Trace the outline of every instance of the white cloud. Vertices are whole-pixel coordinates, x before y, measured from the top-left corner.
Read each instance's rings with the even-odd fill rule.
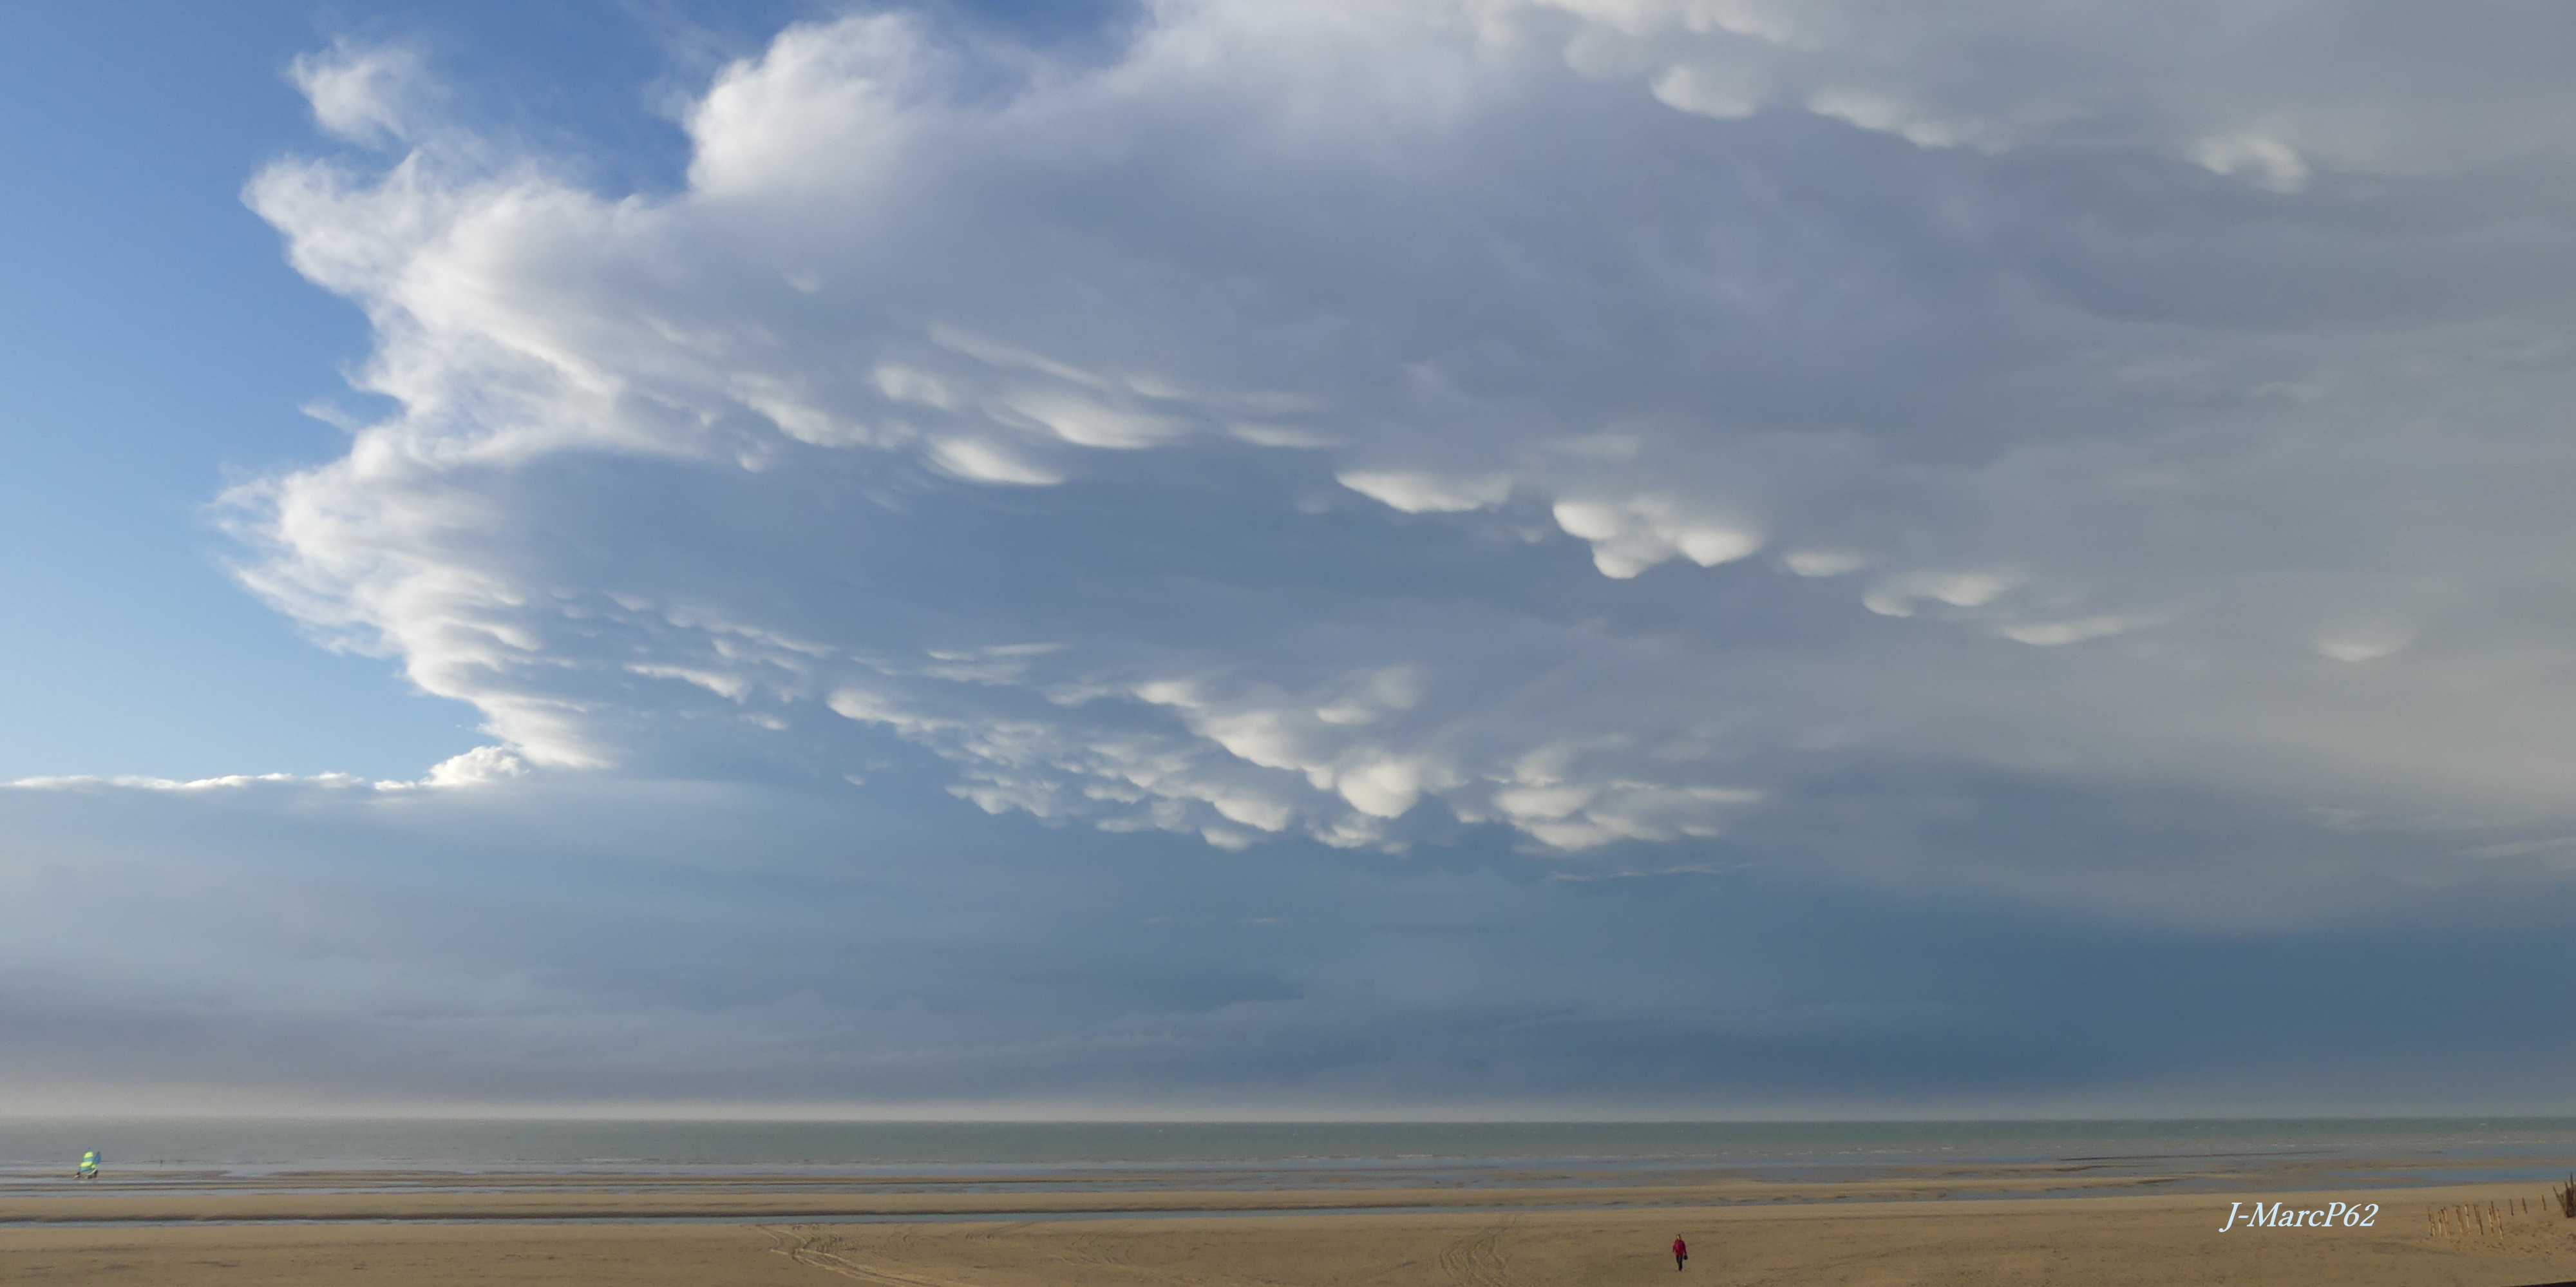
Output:
[[[289,75],[311,105],[316,122],[326,131],[358,143],[382,145],[408,140],[431,89],[416,51],[400,46],[362,46],[336,42],[328,52],[299,55],[290,64]]]
[[[2356,663],[2376,660],[2400,651],[2407,643],[2402,638],[2378,637],[2330,637],[2317,640],[2316,647],[2320,655],[2339,662]]]
[[[1823,549],[1803,549],[1785,552],[1781,558],[1785,566],[1796,575],[1808,577],[1827,577],[1845,575],[1867,566],[1868,557],[1851,551]]]
[[[1748,118],[1764,104],[1768,89],[1756,78],[1700,66],[1677,64],[1657,73],[1650,84],[1656,99],[1678,109],[1720,119]]]
[[[1604,575],[1625,580],[1678,555],[1706,568],[1750,556],[1762,547],[1760,535],[1722,517],[1688,515],[1686,504],[1669,495],[1644,495],[1617,502],[1592,499],[1562,500],[1553,507],[1553,517],[1566,533],[1593,544],[1595,565]]]
[[[2252,173],[2261,185],[2275,192],[2295,192],[2308,182],[2310,170],[2294,148],[2276,139],[2258,134],[2241,134],[2205,140],[2193,148],[2193,159],[2214,172],[2225,175]]]
[[[2023,583],[2022,575],[2008,570],[1972,570],[1968,571],[1917,571],[1890,577],[1863,595],[1863,603],[1870,611],[1890,617],[1911,617],[1918,602],[1933,601],[1960,608],[1980,608]]]
[[[130,775],[104,777],[89,775],[31,777],[0,783],[0,787],[39,791],[138,791],[191,794],[230,792],[401,792],[426,787],[471,787],[528,776],[530,769],[520,757],[502,747],[486,746],[467,751],[435,765],[419,780],[372,780],[341,773],[302,775],[284,773],[240,774],[186,780]]]
[[[960,477],[971,481],[1047,487],[1064,481],[1064,475],[1024,459],[1007,446],[983,439],[956,437],[938,440],[931,444],[931,456],[936,463]]]
[[[1406,513],[1456,513],[1499,505],[1509,496],[1512,482],[1508,475],[1497,474],[1458,478],[1416,472],[1348,471],[1336,477],[1345,486]]]
[[[2036,646],[2053,647],[2120,634],[2134,628],[2139,623],[2116,614],[2105,614],[2068,620],[2008,623],[1997,627],[1998,633],[2015,641]]]
[[[524,777],[529,773],[528,766],[517,756],[503,748],[487,746],[467,751],[435,765],[424,780],[425,784],[444,787],[472,786]]]
[[[106,777],[91,775],[43,776],[18,779],[1,785],[20,789],[42,791],[64,791],[113,789],[189,793],[287,786],[309,787],[328,790],[398,788],[414,784],[397,782],[372,782],[347,774],[300,775],[281,773],[241,774],[186,780],[130,775]]]

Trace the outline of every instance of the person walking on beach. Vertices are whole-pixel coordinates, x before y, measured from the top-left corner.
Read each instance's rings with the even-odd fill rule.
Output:
[[[1683,1270],[1688,1256],[1688,1250],[1686,1242],[1681,1237],[1677,1236],[1672,1245],[1672,1252],[1675,1258],[1677,1272]]]

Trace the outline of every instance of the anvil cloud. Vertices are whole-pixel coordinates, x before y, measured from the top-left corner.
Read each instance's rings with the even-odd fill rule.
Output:
[[[1881,756],[2251,790],[2300,808],[2387,804],[2512,821],[2550,810],[2576,759],[2534,592],[2563,592],[2568,539],[2550,479],[2564,466],[2566,228],[2561,83],[2516,54],[2566,19],[2543,8],[2474,51],[2507,67],[2466,94],[2440,70],[2462,50],[2343,5],[2163,9],[2106,33],[1982,8],[1676,3],[1164,4],[1104,66],[945,39],[901,12],[798,27],[720,75],[686,117],[695,155],[679,192],[600,194],[417,113],[405,57],[345,48],[298,65],[326,127],[392,148],[386,160],[287,161],[249,190],[304,274],[366,308],[380,347],[358,380],[401,410],[358,429],[347,459],[235,492],[253,587],[352,645],[398,654],[421,687],[478,704],[509,751],[539,765],[743,763],[861,776],[889,735],[952,764],[958,791],[989,809],[1194,832],[1228,847],[1284,832],[1390,849],[1491,822],[1549,850],[1714,836],[1844,757]]]

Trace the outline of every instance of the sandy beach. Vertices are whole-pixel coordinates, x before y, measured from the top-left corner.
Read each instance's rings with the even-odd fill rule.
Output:
[[[856,1281],[899,1287],[1218,1287],[1225,1284],[1812,1284],[2305,1284],[2502,1287],[2576,1280],[2576,1223],[2539,1210],[2535,1184],[2298,1192],[2255,1185],[2236,1193],[2142,1192],[2116,1181],[2085,1197],[1973,1198],[1974,1183],[2029,1185],[2028,1177],[1921,1175],[1850,1184],[1685,1183],[1620,1187],[1525,1186],[1452,1192],[1376,1188],[1063,1188],[1033,1181],[1013,1191],[940,1192],[938,1183],[798,1177],[401,1177],[312,1174],[227,1185],[184,1178],[83,1190],[18,1186],[0,1201],[0,1281],[12,1284],[337,1284],[823,1284]],[[2258,1199],[2300,1209],[2377,1202],[2371,1226],[2221,1229],[2233,1204]],[[2431,1228],[2428,1207],[2531,1208],[2481,1232]],[[1680,1278],[1665,1249],[1679,1234],[1694,1253]]]

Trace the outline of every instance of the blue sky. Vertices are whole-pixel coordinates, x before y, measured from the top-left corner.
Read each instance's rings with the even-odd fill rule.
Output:
[[[1177,1],[1156,5],[123,6],[20,15],[0,84],[10,101],[9,299],[0,758],[0,1080],[35,1107],[983,1113],[1860,1115],[2563,1110],[2566,1038],[2545,989],[2570,903],[2567,446],[2571,197],[2557,9],[2516,7],[2472,31],[2402,6],[2132,11],[1697,0]],[[66,956],[62,927],[91,926],[118,951]]]
[[[330,390],[332,365],[364,353],[364,323],[277,269],[273,237],[234,197],[241,171],[302,133],[305,108],[279,76],[279,47],[312,40],[312,16],[299,10],[225,16],[167,5],[154,10],[65,9],[18,15],[23,38],[8,41],[9,165],[41,199],[11,202],[7,368],[12,466],[5,482],[11,618],[4,760],[13,776],[61,770],[205,775],[241,761],[316,772],[343,758],[388,768],[457,742],[471,714],[405,698],[381,664],[313,655],[285,621],[243,599],[225,576],[202,511],[228,470],[323,458],[339,448],[338,433],[295,412],[296,404]]]

